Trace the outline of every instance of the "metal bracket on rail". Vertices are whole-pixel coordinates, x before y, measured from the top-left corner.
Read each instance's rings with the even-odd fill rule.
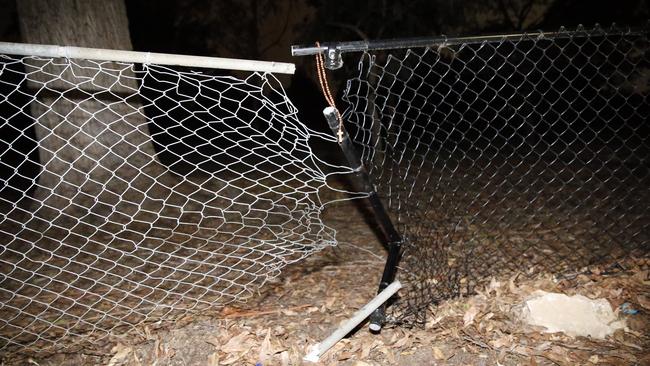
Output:
[[[325,59],[325,66],[327,69],[334,70],[341,68],[343,65],[342,53],[344,52],[339,44],[333,43],[327,43],[329,44],[313,45],[292,45],[291,50],[292,56],[305,56],[310,55],[323,54]]]
[[[327,69],[334,70],[341,68],[343,66],[342,53],[340,48],[334,47],[328,47],[325,53],[325,66]]]

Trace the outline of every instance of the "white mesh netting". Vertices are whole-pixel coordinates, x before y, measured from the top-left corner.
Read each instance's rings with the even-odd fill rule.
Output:
[[[0,190],[0,351],[28,348],[42,350],[105,337],[144,322],[175,319],[191,310],[201,310],[246,297],[286,265],[334,243],[334,230],[324,225],[319,216],[324,205],[320,192],[327,189],[325,167],[311,152],[310,137],[334,142],[334,138],[309,129],[296,118],[296,110],[272,74],[251,73],[245,78],[175,70],[160,66],[107,62],[29,57],[0,56]]]

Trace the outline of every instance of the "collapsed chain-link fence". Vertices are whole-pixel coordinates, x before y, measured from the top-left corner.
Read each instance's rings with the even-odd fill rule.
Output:
[[[108,335],[128,332],[136,324],[175,320],[191,311],[196,312],[248,297],[264,282],[278,274],[281,268],[335,242],[334,231],[320,220],[328,166],[311,152],[310,139],[334,141],[333,137],[307,129],[297,118],[296,111],[272,73],[250,73],[244,78],[197,72],[183,72],[163,66],[51,58],[0,56],[0,313],[0,352],[39,351],[103,339]],[[347,168],[329,167],[329,171],[345,172]]]
[[[487,38],[453,39],[428,47],[363,53],[357,77],[350,80],[344,98],[348,103],[344,118],[366,166],[404,241],[398,277],[409,285],[391,312],[393,322],[421,324],[429,307],[444,299],[471,292],[492,277],[546,273],[558,274],[575,273],[592,264],[611,264],[621,257],[648,255],[650,247],[650,103],[650,54],[647,31],[599,28]]]
[[[336,138],[304,127],[275,77],[265,73],[249,73],[247,78],[181,71],[162,66],[52,58],[0,56],[0,352],[49,349],[105,338],[146,322],[166,321],[246,297],[283,267],[335,242],[334,231],[321,221],[328,174],[351,173],[351,169],[324,163],[312,149],[313,139],[335,144]],[[428,47],[364,53],[359,64],[359,75],[349,81],[345,99],[349,104],[343,120],[404,242],[398,277],[409,286],[391,311],[391,321],[413,324],[423,321],[427,308],[443,299],[470,292],[493,276],[540,273],[575,273],[592,264],[610,264],[622,257],[647,255],[650,242],[650,129],[648,125],[650,82],[647,31],[584,29],[547,34],[534,34],[477,40],[454,40]]]

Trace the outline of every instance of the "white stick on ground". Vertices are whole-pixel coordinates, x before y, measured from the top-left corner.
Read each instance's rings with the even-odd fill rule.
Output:
[[[51,45],[0,42],[0,54],[5,54],[29,56],[74,58],[102,61],[109,61],[150,64],[181,66],[233,70],[291,74],[295,73],[295,65],[291,63],[285,63],[225,58],[197,56],[117,50]]]
[[[328,337],[323,341],[313,347],[311,352],[304,357],[303,360],[311,362],[317,362],[321,356],[352,330],[372,313],[376,309],[380,306],[399,290],[403,287],[399,281],[395,281],[387,287],[367,304],[359,310],[348,320],[337,329]]]

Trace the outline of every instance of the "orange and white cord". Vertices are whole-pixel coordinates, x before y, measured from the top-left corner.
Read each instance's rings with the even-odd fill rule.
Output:
[[[324,64],[324,58],[321,52],[316,54],[316,60],[317,72],[320,85],[323,94],[329,106],[335,110],[338,123],[338,130],[337,134],[339,143],[343,142],[343,136],[344,134],[341,114],[335,104],[335,102],[330,89]],[[320,47],[319,42],[316,42],[316,46]]]

